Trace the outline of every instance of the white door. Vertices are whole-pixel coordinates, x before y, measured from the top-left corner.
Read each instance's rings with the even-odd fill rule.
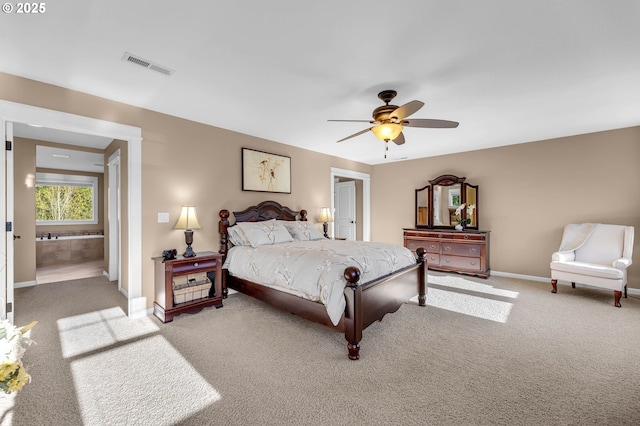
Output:
[[[13,306],[14,302],[14,261],[13,238],[14,206],[13,187],[14,183],[13,168],[13,122],[3,122],[2,125],[6,143],[6,147],[2,152],[1,161],[4,170],[0,175],[0,221],[6,224],[6,232],[2,232],[0,239],[0,318],[9,320],[12,324],[14,320]]]
[[[337,238],[345,238],[348,240],[356,240],[356,190],[355,181],[347,181],[345,182],[337,182],[335,185],[335,209],[336,207],[334,222],[334,236]]]

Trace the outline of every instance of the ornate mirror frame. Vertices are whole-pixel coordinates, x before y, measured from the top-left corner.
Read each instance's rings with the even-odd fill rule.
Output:
[[[415,190],[415,222],[416,228],[428,228],[453,229],[457,224],[462,223],[465,229],[478,229],[479,225],[478,194],[478,186],[466,183],[466,178],[446,174],[429,181],[428,185]],[[463,203],[465,206],[457,216],[456,211]]]

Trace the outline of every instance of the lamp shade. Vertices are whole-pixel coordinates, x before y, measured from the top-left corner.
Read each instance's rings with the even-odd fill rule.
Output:
[[[197,216],[195,206],[183,206],[182,209],[181,214],[176,224],[174,229],[184,229],[186,230],[201,229]]]
[[[318,219],[319,222],[332,222],[333,220],[330,208],[326,207],[322,207],[320,216]]]
[[[371,130],[375,135],[379,139],[383,141],[395,140],[403,130],[403,126],[401,124],[393,123],[385,123],[373,127]]]

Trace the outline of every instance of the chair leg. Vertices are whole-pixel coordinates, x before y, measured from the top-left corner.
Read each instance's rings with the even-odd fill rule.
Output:
[[[575,288],[575,282],[570,283],[572,284],[572,288]]]
[[[623,292],[614,290],[614,299],[615,299],[614,303],[615,307],[621,307],[620,300],[622,293]]]
[[[557,293],[557,280],[553,279],[551,281],[552,289],[551,293]]]
[[[624,297],[627,298],[627,285],[625,285],[624,290]]]

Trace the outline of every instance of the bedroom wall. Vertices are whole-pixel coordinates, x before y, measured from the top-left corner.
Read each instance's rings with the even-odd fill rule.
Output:
[[[371,166],[317,153],[139,108],[51,85],[6,74],[0,72],[0,99],[135,126],[142,128],[142,250],[139,257],[142,267],[142,290],[150,309],[153,301],[153,257],[160,255],[163,249],[176,248],[180,251],[185,249],[184,232],[173,229],[183,204],[196,204],[202,229],[195,231],[193,247],[195,251],[219,250],[218,222],[220,209],[238,210],[266,199],[272,199],[295,209],[307,209],[309,220],[315,222],[322,206],[330,205],[330,168],[334,167],[365,173],[371,173]],[[241,191],[241,147],[290,156],[292,169],[292,194],[270,194]],[[157,212],[169,212],[170,223],[157,223]]]
[[[542,277],[550,277],[549,265],[551,253],[559,247],[564,225],[568,223],[595,222],[630,225],[640,232],[640,199],[637,195],[640,184],[640,127],[621,129],[430,158],[375,166],[372,175],[372,239],[402,244],[402,227],[414,227],[415,189],[427,185],[427,181],[443,174],[452,174],[466,177],[468,182],[479,186],[480,229],[491,231],[491,269],[496,271]],[[640,289],[640,236],[636,236],[634,248],[635,264],[629,268],[629,288]],[[390,212],[387,206],[407,206]]]

